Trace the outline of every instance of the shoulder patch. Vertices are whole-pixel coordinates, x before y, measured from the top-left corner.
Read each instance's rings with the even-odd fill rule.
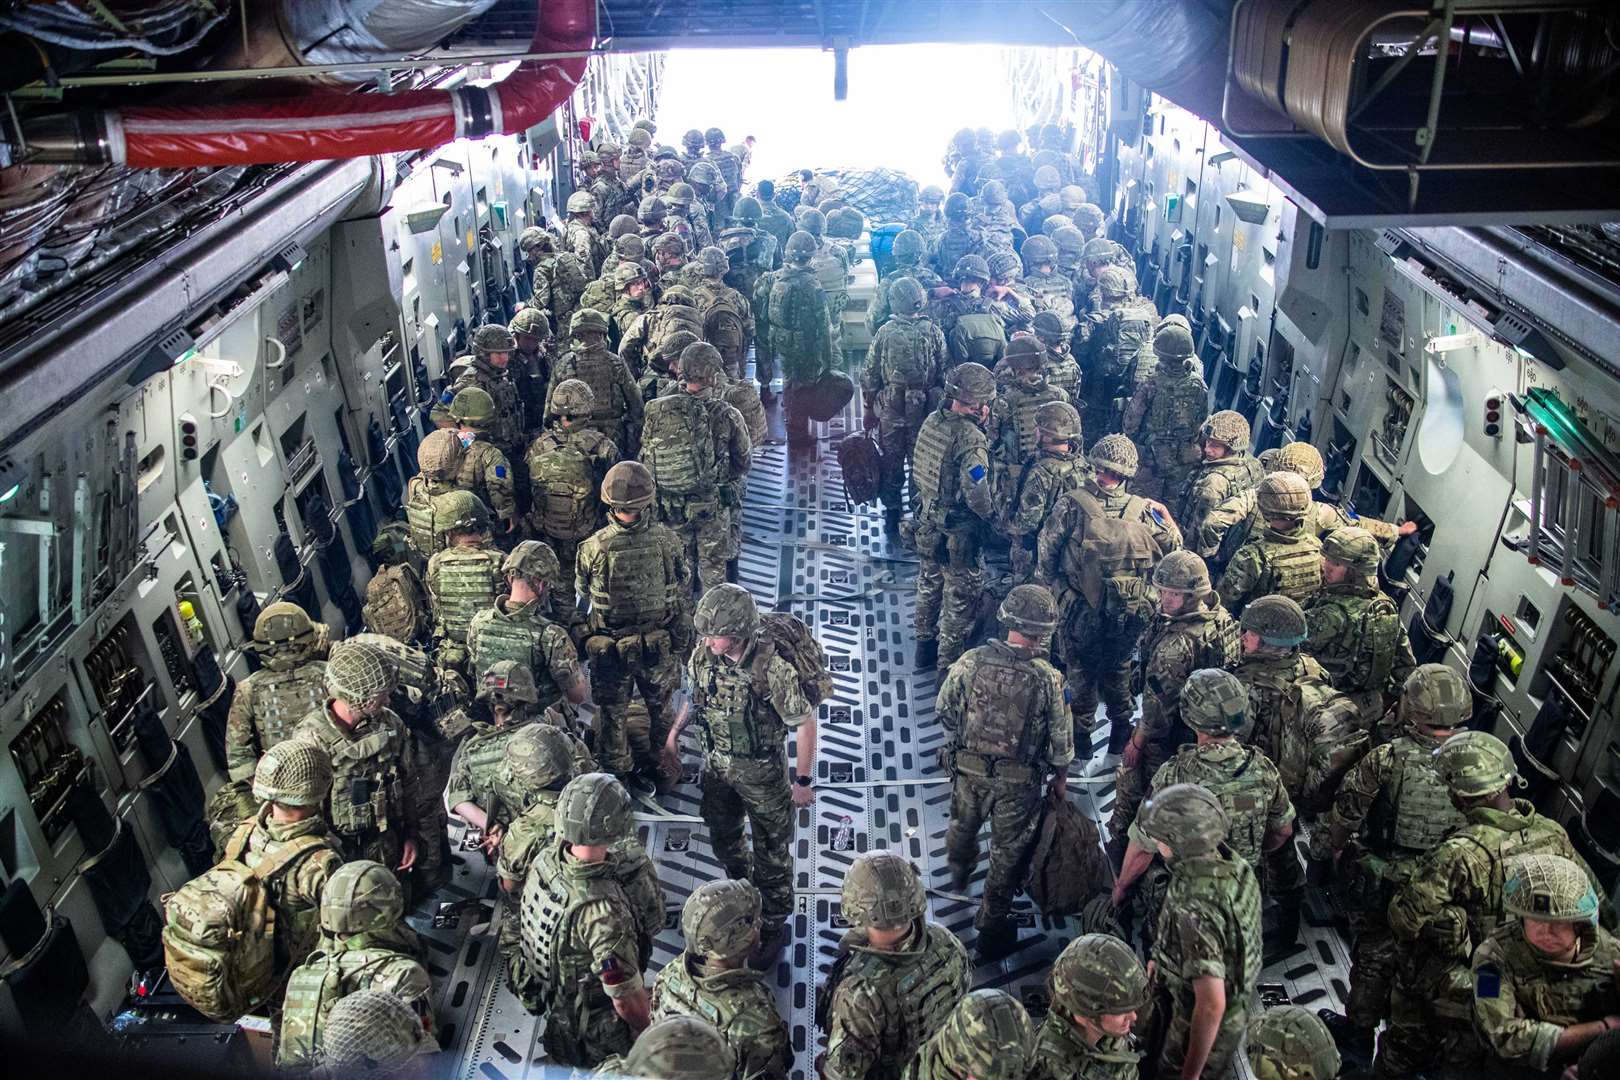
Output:
[[[507,474],[507,468],[503,465],[497,465],[495,468],[495,474],[497,479],[504,479]]]
[[[976,484],[984,481],[986,474],[985,466],[976,464],[969,469],[969,478]]]
[[[1495,963],[1488,963],[1480,966],[1475,972],[1475,997],[1483,999],[1499,999],[1501,986],[1501,970]]]

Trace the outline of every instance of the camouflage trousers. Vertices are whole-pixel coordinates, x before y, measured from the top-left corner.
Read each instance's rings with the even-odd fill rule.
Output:
[[[1110,722],[1110,744],[1121,745],[1130,732],[1130,722],[1137,704],[1131,690],[1132,663],[1129,656],[1114,661],[1105,650],[1089,648],[1093,643],[1071,643],[1066,650],[1066,678],[1072,695],[1071,708],[1074,726],[1074,741],[1077,755],[1090,744],[1090,730],[1095,720],[1099,697],[1105,705],[1106,714]]]
[[[902,510],[901,494],[913,456],[918,431],[929,410],[930,395],[927,391],[886,388],[878,397],[876,414],[879,423],[878,440],[883,457],[880,479],[880,495],[886,508]],[[918,500],[915,481],[909,485],[909,505],[915,510]]]
[[[828,313],[835,368],[844,368],[846,344],[844,338],[843,316],[848,304],[848,293],[842,292],[826,292],[825,299]]]
[[[914,627],[917,641],[938,640],[938,664],[942,670],[964,652],[974,631],[980,599],[984,586],[984,572],[977,530],[972,528],[947,530],[919,526],[914,534],[919,559]]]
[[[1149,1052],[1145,1060],[1156,1061],[1156,1066],[1146,1071],[1158,1080],[1177,1080],[1181,1075],[1188,1048],[1195,997],[1191,984],[1173,989],[1161,981],[1155,990],[1153,1004],[1152,1039],[1146,1044]],[[1199,1075],[1206,1080],[1226,1080],[1245,1035],[1250,1011],[1245,999],[1229,999],[1206,1062]],[[1155,1044],[1159,1047],[1156,1056],[1151,1053]]]
[[[717,498],[702,502],[681,498],[672,497],[658,499],[659,519],[675,532],[685,547],[687,560],[694,570],[694,584],[698,586],[700,594],[726,581],[727,562],[736,556],[741,547],[733,545],[733,534],[728,510]]]
[[[1040,824],[1042,791],[1041,778],[1022,766],[1004,765],[1018,770],[1018,777],[988,777],[967,775],[959,762],[953,782],[949,825],[945,839],[948,864],[958,872],[971,871],[979,856],[978,832],[987,818],[991,833],[988,865],[975,925],[980,928],[1007,920],[1014,894],[1024,881]]]
[[[708,829],[711,848],[730,879],[748,878],[762,894],[762,921],[767,924],[784,922],[792,910],[792,846],[795,814],[783,755],[767,759],[746,759],[708,754],[703,764],[700,812]],[[745,817],[752,835],[752,851],[743,838]]]
[[[1143,748],[1136,768],[1132,768],[1122,762],[1116,771],[1114,808],[1109,824],[1110,836],[1117,838],[1126,835],[1150,789],[1152,776],[1173,754],[1173,749],[1156,740],[1150,740]],[[1075,716],[1079,716],[1077,704]]]
[[[593,1068],[608,1056],[627,1054],[634,1040],[628,1025],[614,1011],[611,1000],[597,984],[582,988],[572,998],[560,997],[543,1003],[542,1008],[545,1018],[543,1045],[549,1063],[584,1068]]]
[[[541,535],[541,539],[548,544],[557,556],[561,571],[559,580],[548,585],[547,591],[556,621],[567,627],[577,643],[579,639],[578,629],[583,625],[583,617],[579,612],[575,590],[577,553],[581,540],[557,538]]]
[[[414,786],[414,809],[418,825],[417,836],[418,850],[413,872],[423,878],[433,877],[443,867],[447,844],[448,816],[444,803],[444,795],[448,784],[454,748],[450,742],[432,743],[413,733],[411,763]]]
[[[659,767],[659,758],[669,725],[668,708],[671,696],[681,683],[681,670],[668,633],[660,630],[643,635],[625,634],[616,640],[604,633],[587,637],[586,652],[590,663],[593,696],[597,707],[592,750],[601,768],[621,777],[638,770],[653,776]],[[632,695],[638,691],[647,708],[649,735],[645,748],[636,745],[634,757],[628,732]]]
[[[1462,1075],[1479,1075],[1469,1069],[1483,1062],[1481,1047],[1473,1025],[1473,977],[1466,964],[1446,964],[1433,957],[1415,960],[1405,955],[1398,961],[1391,993],[1388,1025],[1379,1036],[1374,1073],[1379,1080],[1403,1080],[1440,1069],[1460,1070]]]
[[[1395,978],[1400,950],[1382,913],[1370,912],[1352,912],[1349,917],[1349,926],[1353,936],[1349,989],[1345,1012],[1350,1021],[1359,1027],[1371,1031],[1389,1016],[1393,983]]]

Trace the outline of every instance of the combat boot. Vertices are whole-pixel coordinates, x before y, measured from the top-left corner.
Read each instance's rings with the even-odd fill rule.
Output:
[[[1017,944],[1017,930],[1010,920],[1003,919],[988,924],[979,930],[975,947],[974,960],[976,965],[985,965],[995,963],[1009,955]]]
[[[1372,1058],[1374,1047],[1374,1031],[1356,1024],[1347,1016],[1323,1007],[1317,1014],[1341,1051],[1346,1052],[1368,1059]]]
[[[782,954],[788,941],[788,933],[785,923],[778,922],[765,925],[761,929],[760,939],[748,956],[747,963],[752,970],[761,972],[769,970],[776,965]]]
[[[1276,897],[1277,919],[1274,927],[1263,935],[1263,963],[1270,964],[1284,957],[1297,945],[1300,936],[1303,895],[1302,891]]]
[[[938,646],[935,638],[916,641],[914,656],[914,665],[919,671],[932,669],[937,666],[938,656]]]

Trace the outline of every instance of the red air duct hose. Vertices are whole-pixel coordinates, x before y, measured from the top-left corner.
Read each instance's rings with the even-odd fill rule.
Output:
[[[586,70],[587,56],[524,63],[509,78],[491,87],[376,94],[313,91],[296,97],[243,101],[201,106],[130,108],[106,116],[115,159],[120,138],[123,146],[122,158],[129,166],[163,168],[234,165],[347,158],[438,147],[459,138],[524,131],[552,113],[573,92]],[[596,0],[541,0],[531,52],[560,53],[588,51],[593,45],[596,25]]]

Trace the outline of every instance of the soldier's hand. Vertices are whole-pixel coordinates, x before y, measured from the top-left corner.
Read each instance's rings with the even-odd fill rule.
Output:
[[[1141,753],[1141,748],[1138,742],[1133,739],[1128,741],[1122,753],[1122,763],[1129,769],[1134,771],[1140,767]]]
[[[1409,520],[1400,524],[1397,530],[1397,535],[1403,537],[1411,535],[1417,532],[1419,527],[1417,523]]]
[[[1050,790],[1060,800],[1066,798],[1068,787],[1068,774],[1065,770],[1054,772],[1050,782]]]
[[[401,861],[395,869],[402,871],[409,871],[414,865],[417,858],[417,846],[414,838],[408,838],[404,842]]]
[[[795,782],[791,784],[790,791],[791,801],[796,808],[804,808],[812,805],[815,800],[815,794],[813,785],[801,785]]]
[[[486,854],[493,855],[497,852],[504,836],[504,829],[499,825],[490,825],[486,830],[481,842],[481,846]]]
[[[517,532],[519,525],[518,515],[514,512],[510,517],[506,519],[506,531],[510,534],[514,534]]]
[[[1112,907],[1117,910],[1121,909],[1128,902],[1129,890],[1122,881],[1116,880],[1111,893],[1110,902]]]

